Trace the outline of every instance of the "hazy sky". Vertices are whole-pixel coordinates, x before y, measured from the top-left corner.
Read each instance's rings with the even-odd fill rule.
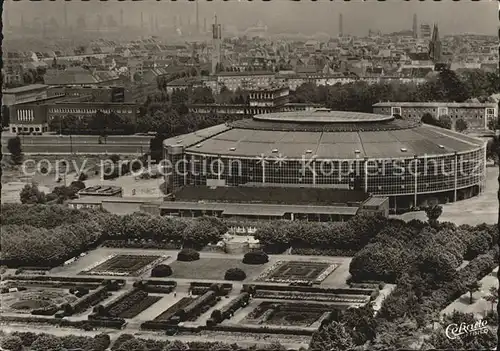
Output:
[[[417,14],[419,22],[438,22],[441,34],[461,33],[466,32],[495,35],[499,26],[498,17],[498,2],[494,0],[486,0],[477,2],[444,0],[439,2],[429,1],[413,1],[391,0],[383,2],[370,1],[332,2],[325,0],[314,2],[307,0],[296,2],[285,0],[273,0],[269,2],[240,0],[230,0],[226,2],[215,0],[211,2],[199,0],[200,26],[205,16],[210,24],[215,12],[223,23],[242,29],[262,21],[274,32],[300,32],[307,33],[324,32],[330,34],[338,34],[338,14],[343,13],[344,32],[356,35],[365,35],[370,29],[388,32],[411,29],[413,14]],[[140,13],[144,12],[144,19],[147,25],[151,14],[157,14],[161,22],[168,25],[176,14],[183,18],[183,23],[187,24],[189,16],[194,24],[195,12],[195,4],[182,0],[175,2],[164,0],[160,2],[153,0],[133,1],[129,0],[122,2],[115,0],[104,2],[93,0],[87,2],[75,1],[65,3],[61,0],[36,2],[4,0],[4,16],[11,25],[19,25],[22,12],[26,23],[37,17],[48,19],[53,15],[62,25],[64,9],[66,5],[69,21],[74,22],[79,14],[83,14],[88,22],[95,21],[97,14],[104,16],[112,14],[118,23],[120,16],[120,9],[122,9],[125,23],[137,25],[140,21]]]

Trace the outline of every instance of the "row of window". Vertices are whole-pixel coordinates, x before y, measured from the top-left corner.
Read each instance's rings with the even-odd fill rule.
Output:
[[[11,133],[15,133],[28,132],[32,133],[33,132],[46,132],[48,128],[44,127],[43,128],[37,127],[20,127],[12,126],[11,129]]]
[[[133,109],[129,108],[104,109],[99,109],[91,108],[93,109],[81,108],[50,108],[49,111],[51,113],[79,113],[94,114],[98,111],[100,111],[104,113],[109,113],[113,112],[118,113],[126,113],[130,114],[133,113]]]
[[[33,110],[17,110],[17,120],[20,121],[26,121],[24,122],[33,121],[34,119]]]
[[[411,110],[415,112],[417,111],[424,112],[436,112],[436,108],[426,108],[422,109],[418,108],[405,108],[405,110]],[[449,107],[439,107],[437,110],[437,114],[438,116],[443,115],[448,115],[449,111]],[[493,108],[485,108],[485,113],[486,117],[490,118],[495,116],[495,109]],[[402,115],[402,107],[391,107],[391,114],[395,114]],[[451,108],[451,112],[452,111],[456,112],[461,109],[454,108]],[[467,108],[463,113],[467,112]],[[458,116],[457,114],[456,117]]]

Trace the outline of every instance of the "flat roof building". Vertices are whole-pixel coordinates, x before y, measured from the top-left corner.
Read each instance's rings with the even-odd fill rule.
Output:
[[[488,129],[488,125],[489,121],[498,118],[498,105],[495,103],[469,103],[465,102],[461,103],[451,102],[381,102],[373,105],[373,113],[389,115],[398,115],[405,119],[416,121],[420,121],[423,115],[427,113],[431,114],[434,118],[438,119],[442,116],[446,115],[450,117],[454,126],[457,120],[462,119],[466,121],[470,130],[483,130]]]
[[[424,124],[417,121],[398,119],[390,115],[334,111],[320,109],[310,112],[287,112],[266,114],[215,126],[165,140],[164,145],[165,158],[172,167],[166,178],[169,189],[174,193],[187,186],[235,188],[241,191],[243,187],[252,186],[257,192],[256,184],[278,186],[287,189],[295,187],[310,188],[360,190],[372,195],[389,197],[391,209],[415,207],[437,202],[455,201],[477,195],[484,187],[485,177],[486,145],[484,141],[452,131]],[[456,165],[462,165],[460,173]]]

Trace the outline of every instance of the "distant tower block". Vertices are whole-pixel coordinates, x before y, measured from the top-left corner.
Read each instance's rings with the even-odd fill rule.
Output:
[[[124,19],[123,10],[122,8],[120,11],[120,27],[123,27],[124,23]]]
[[[217,16],[215,16],[215,22],[212,26],[213,41],[212,56],[212,74],[216,74],[221,61],[221,46],[222,30],[221,25],[217,23]]]
[[[200,33],[199,20],[199,2],[200,1],[196,0],[195,5],[196,3],[196,32],[199,33]]]
[[[144,16],[143,12],[141,12],[140,17],[140,25],[142,31],[144,28]]]
[[[343,37],[343,15],[341,14],[339,14],[339,36],[342,37]]]
[[[204,23],[203,32],[206,33],[207,31],[207,20],[208,19],[204,18]]]
[[[434,24],[432,35],[432,38],[429,44],[429,55],[435,63],[441,61],[441,48],[442,50],[438,27],[437,24]]]
[[[418,23],[417,16],[415,13],[413,16],[413,36],[416,40],[418,37]]]
[[[66,2],[63,3],[64,11],[64,28],[67,29],[68,27],[68,19],[67,6]]]

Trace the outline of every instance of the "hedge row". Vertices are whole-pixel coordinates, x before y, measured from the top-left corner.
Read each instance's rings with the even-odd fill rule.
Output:
[[[142,286],[142,290],[148,293],[155,293],[164,294],[168,294],[175,290],[175,286],[169,285],[145,285],[143,288]]]
[[[10,275],[5,277],[4,276],[4,280],[22,280],[28,281],[32,280],[37,281],[43,281],[66,282],[81,282],[102,284],[110,279],[105,278],[91,277],[86,277],[64,276],[57,276],[41,275],[43,276],[35,275]],[[113,281],[123,285],[126,281],[123,279],[113,279]]]
[[[293,335],[297,335],[312,336],[316,330],[311,329],[299,328],[284,328],[264,326],[255,326],[247,325],[243,326],[233,325],[225,325],[219,324],[211,327],[207,327],[207,329],[215,331],[239,332],[242,333],[257,333],[274,334]]]
[[[90,307],[97,304],[102,301],[108,297],[108,293],[109,291],[107,286],[102,286],[78,300],[70,305],[72,309],[73,313],[78,313],[85,310]]]
[[[217,296],[226,296],[232,291],[233,285],[229,283],[222,283],[224,284],[216,283],[194,282],[190,282],[190,290],[193,295],[202,295],[210,290],[215,292]]]
[[[25,323],[30,324],[35,323],[57,325],[63,327],[68,327],[83,328],[87,326],[109,328],[116,329],[120,329],[124,326],[125,322],[123,319],[119,320],[84,320],[74,321],[66,319],[55,318],[33,317],[9,316],[2,316],[2,321],[9,323]]]
[[[111,317],[117,317],[124,312],[134,304],[137,303],[147,297],[147,292],[144,291],[137,288],[134,288],[107,306],[104,307],[104,313],[107,313],[106,317],[110,316]],[[127,301],[127,304],[123,303]]]
[[[318,256],[341,256],[352,257],[360,250],[356,249],[343,249],[329,248],[325,249],[321,248],[312,248],[296,247],[292,247],[291,254],[299,255]]]
[[[216,293],[212,290],[210,290],[196,299],[190,304],[184,308],[178,311],[176,314],[180,319],[181,322],[197,317],[201,314],[205,306],[214,306],[217,302],[216,297],[217,297]]]
[[[259,240],[264,250],[269,253],[282,253],[291,247],[300,253],[300,250],[311,250],[319,252],[325,250],[335,250],[336,255],[344,256],[351,255],[362,248],[383,228],[387,225],[388,219],[381,216],[373,216],[359,215],[346,222],[338,223],[329,222],[325,223],[318,223],[299,221],[275,221],[266,223],[258,228],[254,236]]]
[[[316,293],[334,294],[343,295],[363,295],[370,296],[373,292],[374,289],[356,288],[321,288],[317,287],[297,286],[270,285],[263,285],[243,284],[242,291],[252,293],[258,290],[284,291],[293,292]]]
[[[189,247],[199,249],[210,243],[215,243],[221,240],[223,234],[227,233],[227,228],[221,220],[213,217],[202,217],[190,220],[169,218],[142,213],[138,213],[122,216],[110,214],[104,211],[86,210],[70,210],[61,206],[45,205],[19,205],[2,205],[1,217],[2,221],[2,257],[0,263],[13,268],[29,266],[46,266],[55,267],[76,256],[83,252],[96,247],[106,240],[140,241],[140,247],[144,247],[150,241],[154,247],[160,245]]]
[[[115,248],[133,248],[148,249],[171,250],[178,250],[182,248],[182,242],[168,242],[148,240],[143,240],[139,241],[135,240],[106,240],[100,245],[104,247]]]
[[[148,293],[159,293],[168,294],[172,292],[177,287],[177,282],[173,281],[155,280],[145,280],[133,283],[134,288],[140,289]]]
[[[212,326],[216,324],[221,323],[223,320],[228,319],[234,314],[236,310],[247,305],[250,298],[250,296],[248,293],[244,292],[234,299],[220,310],[213,310],[211,317],[207,322],[207,326]]]
[[[175,287],[177,286],[177,282],[172,280],[143,280],[142,283],[146,285],[166,285]]]
[[[101,284],[84,283],[62,282],[37,281],[31,280],[29,281],[22,281],[22,285],[24,286],[28,286],[33,285],[44,287],[64,289],[79,288],[86,288],[92,290],[97,289]]]

